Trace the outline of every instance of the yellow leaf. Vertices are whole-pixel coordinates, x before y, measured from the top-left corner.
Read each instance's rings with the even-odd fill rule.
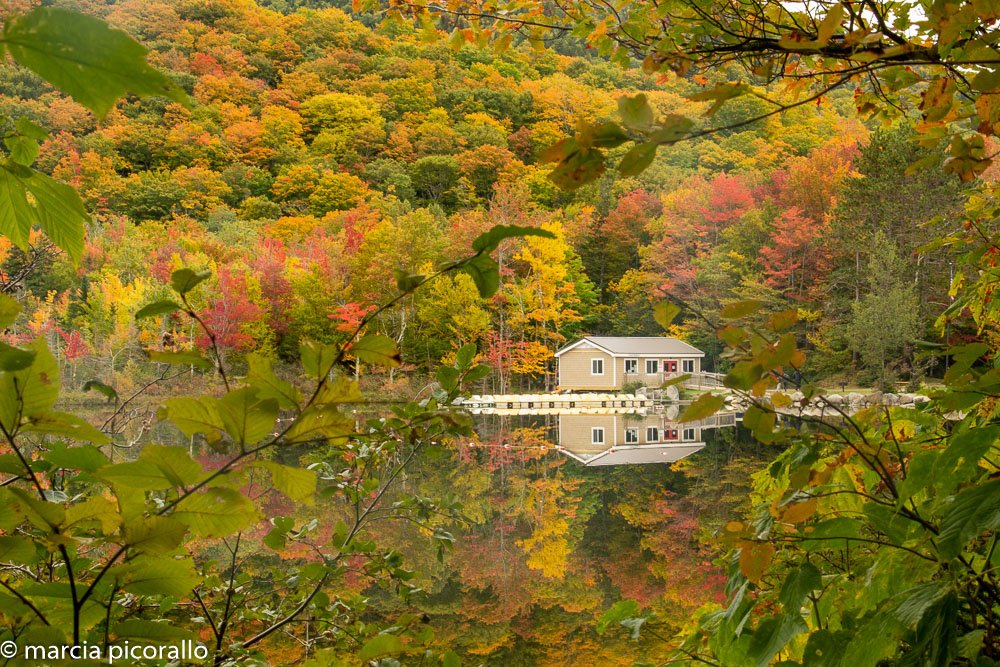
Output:
[[[839,26],[844,16],[844,9],[843,5],[837,4],[832,7],[821,23],[818,29],[818,42],[825,47]]]
[[[785,507],[782,513],[781,520],[787,523],[796,524],[801,523],[815,514],[818,502],[816,498],[812,498],[800,503],[795,503]]]
[[[752,583],[758,583],[769,566],[774,556],[774,548],[772,544],[746,541],[742,547],[739,560],[741,573]]]

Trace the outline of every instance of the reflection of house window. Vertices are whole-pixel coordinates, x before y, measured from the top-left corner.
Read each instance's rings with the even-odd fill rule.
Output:
[[[592,430],[592,444],[600,445],[604,444],[604,427],[593,427]]]
[[[624,364],[624,370],[625,374],[638,374],[638,359],[625,359]]]
[[[687,373],[694,373],[694,359],[683,359],[682,362],[682,372]]]
[[[604,375],[604,359],[592,359],[591,362],[592,366],[591,375]]]
[[[625,440],[626,444],[635,444],[639,442],[639,433],[638,428],[626,428],[625,433]]]
[[[695,438],[695,428],[687,428],[683,430],[683,440],[689,441],[693,441]]]
[[[647,359],[645,364],[646,368],[646,374],[650,375],[655,374],[659,372],[659,360],[655,359]]]
[[[659,442],[659,431],[658,427],[647,427],[646,438],[647,442]]]

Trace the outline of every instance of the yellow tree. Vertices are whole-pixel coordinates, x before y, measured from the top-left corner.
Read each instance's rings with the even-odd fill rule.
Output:
[[[508,326],[518,339],[530,343],[531,360],[525,360],[524,369],[539,369],[550,358],[555,348],[566,340],[566,330],[583,319],[577,309],[581,301],[571,275],[569,263],[574,256],[573,251],[567,242],[561,221],[553,221],[542,223],[541,228],[553,233],[556,238],[528,237],[512,259],[512,267],[517,275],[505,290]]]

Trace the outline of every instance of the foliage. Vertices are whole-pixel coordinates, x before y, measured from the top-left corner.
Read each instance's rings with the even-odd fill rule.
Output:
[[[986,171],[992,161],[984,140],[997,134],[996,71],[1000,56],[992,46],[996,33],[993,8],[970,3],[957,10],[943,4],[923,8],[918,17],[915,3],[845,5],[830,1],[806,6],[740,1],[717,6],[693,0],[653,4],[629,2],[618,8],[578,0],[552,8],[542,1],[501,3],[486,9],[461,1],[444,8],[399,0],[366,0],[357,5],[370,11],[380,7],[399,20],[415,18],[432,38],[436,34],[434,18],[450,28],[457,17],[469,26],[453,28],[452,39],[492,43],[503,52],[517,35],[525,32],[529,40],[541,47],[547,37],[572,36],[623,67],[638,59],[647,72],[670,72],[697,81],[705,88],[689,93],[689,99],[712,103],[704,115],[718,118],[716,125],[701,127],[690,115],[656,112],[645,93],[620,98],[620,123],[582,123],[574,136],[558,143],[548,155],[557,165],[552,177],[566,187],[578,187],[599,177],[605,168],[605,152],[632,141],[634,145],[617,160],[622,175],[636,175],[651,164],[658,147],[714,132],[728,133],[818,100],[842,87],[854,87],[854,105],[859,113],[885,122],[919,110],[921,140],[929,145],[947,144],[950,156],[943,169],[967,182]],[[735,63],[746,70],[737,80],[716,75]],[[774,93],[760,85],[777,84]],[[959,119],[971,119],[967,125],[952,123]]]

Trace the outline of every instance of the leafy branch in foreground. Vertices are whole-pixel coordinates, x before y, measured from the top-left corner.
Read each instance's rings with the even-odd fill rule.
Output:
[[[178,84],[146,63],[146,49],[122,31],[110,28],[103,20],[61,8],[40,7],[23,14],[8,14],[0,34],[0,57],[9,56],[101,117],[105,116],[119,98],[127,94],[165,96],[185,105],[189,98]],[[89,217],[79,196],[73,189],[32,168],[39,151],[39,142],[46,138],[47,132],[26,118],[10,119],[0,113],[0,129],[8,154],[0,160],[0,197],[5,202],[0,214],[0,232],[27,254],[29,232],[38,227],[75,262],[79,262],[83,251],[84,229]]]
[[[760,318],[761,302],[747,301],[728,305],[722,312],[723,322],[711,322],[732,365],[724,384],[747,403],[743,422],[760,442],[782,448],[773,463],[754,477],[753,509],[745,520],[729,522],[718,537],[729,550],[719,561],[729,571],[727,606],[706,609],[674,643],[673,664],[754,665],[869,665],[882,664],[993,665],[1000,655],[1000,583],[997,577],[996,533],[1000,526],[1000,487],[997,482],[1000,433],[994,410],[1000,391],[1000,373],[993,362],[995,345],[977,341],[946,350],[954,360],[941,387],[930,391],[930,401],[916,408],[877,404],[849,415],[841,400],[810,384],[795,393],[786,389],[805,359],[789,329],[797,319],[795,311]],[[995,309],[979,307],[997,283],[992,249],[997,243],[995,192],[990,190],[970,208],[967,232],[943,241],[967,250],[963,265],[977,276],[957,278],[959,305],[945,316],[955,318],[967,307],[985,340],[995,340]],[[607,621],[637,628],[646,620],[635,605],[619,605],[608,612]],[[690,406],[681,419],[696,419],[721,408],[721,400],[707,394]],[[825,416],[817,417],[803,411],[808,406],[823,407]],[[662,309],[672,317],[681,309]]]
[[[376,310],[342,344],[303,343],[300,354],[304,377],[300,383],[279,378],[266,357],[250,355],[248,375],[238,382],[215,357],[226,391],[222,395],[178,396],[165,400],[158,416],[217,454],[208,461],[195,458],[183,447],[147,443],[133,461],[117,462],[102,451],[110,437],[77,416],[53,410],[59,395],[58,369],[43,342],[0,349],[0,429],[7,453],[0,455],[0,517],[0,557],[13,568],[3,573],[5,619],[0,636],[43,645],[193,639],[198,616],[212,629],[216,664],[254,650],[308,614],[310,624],[325,630],[305,634],[305,653],[320,649],[374,656],[426,652],[431,636],[402,615],[387,636],[379,625],[362,623],[365,602],[344,583],[348,574],[359,572],[368,585],[393,588],[407,600],[413,575],[393,548],[377,545],[377,523],[407,521],[422,528],[441,551],[451,545],[448,524],[460,519],[458,502],[451,498],[436,500],[401,492],[396,483],[423,450],[440,447],[454,436],[470,434],[470,420],[449,407],[464,383],[482,379],[489,368],[474,364],[475,347],[460,348],[454,366],[439,369],[439,389],[427,401],[393,406],[390,416],[354,417],[366,400],[344,362],[349,356],[368,363],[392,366],[400,362],[394,344],[380,335],[360,335]],[[495,289],[497,268],[488,255],[505,239],[547,232],[529,228],[497,227],[476,239],[472,256],[443,266],[438,274],[472,268],[484,295]],[[203,326],[187,297],[208,275],[181,268],[171,276],[175,298],[142,308],[136,317],[170,316],[179,310]],[[324,508],[311,517],[301,508],[286,516],[272,516],[268,530],[260,530],[279,493],[300,507]],[[154,362],[214,367],[195,352],[153,353]],[[17,303],[3,296],[0,326],[8,326],[18,314]],[[400,299],[433,277],[400,278]],[[217,549],[226,555],[224,567],[213,564]],[[116,399],[114,391],[95,383],[94,388]],[[257,533],[266,549],[248,537]]]
[[[737,123],[705,128],[689,117],[667,112],[655,123],[643,95],[623,99],[620,124],[611,120],[582,124],[579,131],[548,154],[557,165],[552,178],[563,187],[574,188],[596,179],[605,170],[605,152],[633,140],[634,146],[617,160],[622,175],[637,174],[652,162],[658,146],[744,126],[825,97],[839,87],[854,87],[854,105],[859,115],[885,121],[904,115],[920,115],[920,141],[928,146],[946,145],[951,157],[944,168],[968,181],[985,171],[993,160],[984,140],[1000,132],[1000,109],[996,94],[1000,81],[1000,51],[996,50],[998,12],[989,3],[841,2],[783,3],[771,0],[671,0],[653,3],[630,1],[615,4],[575,0],[553,4],[539,0],[499,2],[486,6],[470,2],[427,3],[404,0],[357,0],[355,10],[385,13],[391,20],[416,21],[429,40],[439,36],[438,25],[451,31],[451,48],[492,43],[501,51],[522,40],[542,49],[553,39],[576,39],[625,68],[639,61],[646,72],[671,72],[703,87],[688,99],[709,104],[704,115],[711,117],[730,100],[749,95],[761,98],[774,109]]]

